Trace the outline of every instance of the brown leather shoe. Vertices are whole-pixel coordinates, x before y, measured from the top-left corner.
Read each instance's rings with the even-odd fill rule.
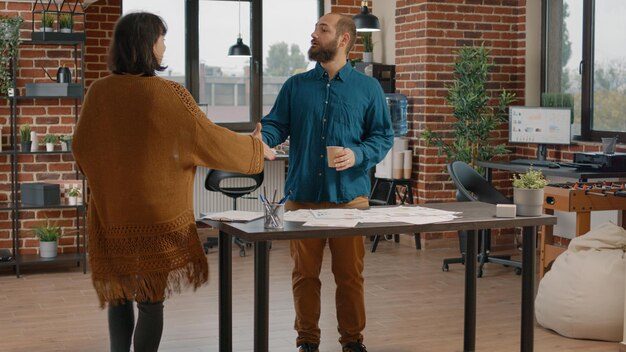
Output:
[[[298,352],[319,352],[318,346],[317,344],[309,343],[305,343],[301,345],[300,344]]]
[[[344,345],[342,351],[345,352],[367,352],[365,346],[361,343],[357,341],[358,342],[350,342]]]

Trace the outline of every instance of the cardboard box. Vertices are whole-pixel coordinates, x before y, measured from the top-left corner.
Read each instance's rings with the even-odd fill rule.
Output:
[[[49,206],[60,205],[60,188],[58,184],[52,184],[41,182],[36,182],[34,183],[24,183],[20,185],[21,191],[21,199],[22,205],[29,206]]]

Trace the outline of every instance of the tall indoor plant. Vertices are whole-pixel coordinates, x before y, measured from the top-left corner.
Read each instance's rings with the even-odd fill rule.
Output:
[[[464,47],[459,50],[457,59],[454,65],[454,71],[455,79],[448,88],[447,102],[453,107],[453,116],[458,120],[453,123],[453,135],[445,135],[426,129],[422,135],[428,145],[433,145],[437,147],[440,154],[445,154],[449,162],[460,160],[465,162],[477,169],[476,160],[488,160],[495,156],[504,154],[509,152],[503,144],[494,145],[490,143],[490,134],[506,121],[507,107],[515,101],[515,95],[502,89],[495,106],[490,105],[490,97],[487,93],[488,74],[492,66],[489,62],[489,50],[481,45],[480,47]]]
[[[23,21],[21,17],[17,16],[11,17],[0,16],[0,95],[13,95],[9,94],[14,88],[13,83],[12,70],[13,62],[17,62],[18,52],[18,47],[20,42],[19,33],[19,28]]]

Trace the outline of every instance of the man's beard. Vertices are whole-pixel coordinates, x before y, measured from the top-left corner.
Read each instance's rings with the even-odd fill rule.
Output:
[[[325,63],[331,61],[336,55],[338,50],[337,45],[338,47],[338,38],[334,38],[336,39],[325,46],[319,45],[316,47],[311,46],[311,47],[308,51],[308,56],[310,60],[319,62],[320,63]]]

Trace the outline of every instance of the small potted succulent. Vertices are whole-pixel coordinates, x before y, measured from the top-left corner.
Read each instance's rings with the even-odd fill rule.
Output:
[[[46,149],[49,153],[50,152],[54,151],[54,145],[58,143],[59,139],[58,136],[57,136],[53,134],[46,134],[43,139],[43,143],[47,144],[46,145]]]
[[[41,31],[44,32],[53,32],[54,19],[54,15],[48,12],[43,12],[41,20]]]
[[[73,31],[73,27],[74,23],[73,16],[69,13],[63,13],[61,14],[60,14],[58,19],[60,31],[62,33],[70,33]]]
[[[29,124],[25,124],[25,125],[20,126],[21,146],[21,151],[24,152],[30,152],[31,150],[31,143],[32,145],[31,136],[31,128]]]
[[[364,47],[363,58],[363,62],[366,63],[371,63],[373,60],[373,44],[372,33],[370,32],[363,32],[365,33],[361,34],[361,39]]]
[[[543,208],[544,188],[548,183],[541,171],[531,168],[527,172],[519,174],[514,174],[512,179],[511,179],[514,190],[514,203],[516,206],[516,214],[519,216],[540,216],[543,212]]]
[[[33,232],[35,236],[39,239],[40,243],[40,257],[45,258],[52,258],[56,257],[57,253],[58,244],[58,240],[62,235],[61,227],[48,221],[46,223],[41,225],[34,228]]]
[[[81,189],[77,186],[73,185],[66,191],[66,195],[68,196],[68,205],[76,205],[79,203],[78,200],[82,193]]]

